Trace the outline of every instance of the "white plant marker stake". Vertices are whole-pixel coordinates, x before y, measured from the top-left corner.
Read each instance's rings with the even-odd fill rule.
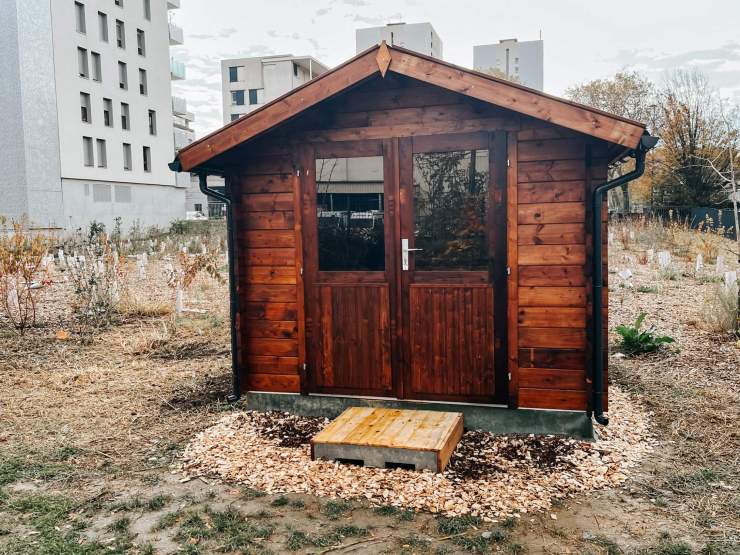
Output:
[[[718,275],[722,275],[724,273],[725,269],[724,257],[722,255],[718,255],[716,261],[716,272]]]
[[[653,262],[655,257],[655,253],[653,249],[648,249],[647,252],[647,260],[649,264],[652,264]]]
[[[201,254],[203,254],[203,255],[207,254],[207,248],[205,244],[202,244],[201,247]]]
[[[668,267],[671,263],[671,257],[670,252],[666,251],[659,251],[657,254],[660,267],[664,268]]]
[[[98,260],[97,267],[97,272],[102,275],[103,274],[105,273],[105,266],[103,261],[102,260]]]
[[[148,255],[145,251],[143,254],[142,252],[142,262],[145,267],[148,265]]]
[[[695,272],[698,273],[703,269],[703,257],[701,253],[700,252],[697,256],[695,266]]]
[[[179,288],[176,290],[175,309],[176,314],[181,314],[183,311],[183,293],[182,289]]]
[[[627,280],[633,276],[633,275],[632,271],[628,268],[623,270],[618,273],[618,276],[624,280]]]
[[[608,243],[609,245],[613,244],[614,237],[614,233],[613,232],[609,232],[608,235]]]
[[[726,271],[728,272],[724,272],[724,279],[725,287],[730,288],[737,282],[737,272],[735,271]]]
[[[146,271],[143,258],[139,255],[137,258],[138,271],[140,279],[144,279],[146,276]]]

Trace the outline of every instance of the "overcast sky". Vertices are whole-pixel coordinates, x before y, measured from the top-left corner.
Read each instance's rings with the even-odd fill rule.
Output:
[[[187,63],[187,80],[173,83],[175,93],[185,96],[196,117],[195,127],[198,137],[222,126],[220,60],[231,57],[279,54],[312,55],[331,67],[355,55],[355,29],[393,22],[431,22],[443,41],[445,60],[471,68],[474,45],[492,43],[504,38],[536,39],[542,31],[545,56],[545,91],[559,95],[569,86],[596,78],[607,77],[624,68],[639,69],[658,81],[666,71],[676,67],[702,67],[723,94],[740,100],[740,0],[659,0],[615,3],[595,0],[253,0],[182,0],[182,9],[171,11],[174,22],[184,28],[186,45],[172,48],[173,56]]]

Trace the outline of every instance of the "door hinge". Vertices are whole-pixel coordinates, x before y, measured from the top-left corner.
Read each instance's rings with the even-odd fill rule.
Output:
[[[511,381],[511,372],[509,372],[508,375],[508,380]]]
[[[307,364],[305,363],[302,364],[302,369],[304,372],[304,374],[307,370]]]
[[[300,267],[299,271],[299,275],[302,276],[303,276],[304,272],[304,268],[302,267]]]
[[[506,272],[507,276],[511,275],[511,267],[507,266],[506,268]]]
[[[301,172],[300,168],[296,168],[295,174],[298,178],[299,176],[300,178]]]
[[[506,162],[506,166],[509,167],[510,167],[511,163],[510,165],[510,159],[507,158]]]

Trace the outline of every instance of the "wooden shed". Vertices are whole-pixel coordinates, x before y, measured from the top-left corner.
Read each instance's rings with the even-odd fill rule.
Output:
[[[594,222],[594,201],[602,207],[601,221],[606,222],[606,205],[600,201],[610,164],[633,155],[639,166],[619,183],[638,175],[648,143],[645,125],[383,43],[182,149],[171,168],[200,174],[203,191],[230,203],[234,392],[294,393],[279,398],[280,408],[310,397],[338,397],[346,405],[382,398],[390,402],[419,401],[575,411],[602,414],[606,404],[601,385],[607,356],[595,324],[606,333],[606,302],[594,299],[601,283],[595,283],[594,236],[605,236]],[[207,188],[205,175],[224,175],[227,191],[222,195]],[[601,256],[606,263],[606,239]]]

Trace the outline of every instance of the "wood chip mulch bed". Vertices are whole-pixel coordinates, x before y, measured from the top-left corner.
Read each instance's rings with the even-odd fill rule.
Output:
[[[301,417],[284,413],[241,412],[228,415],[196,437],[185,450],[180,469],[187,477],[209,477],[271,493],[304,493],[335,498],[365,498],[378,505],[392,505],[448,515],[473,514],[491,522],[511,515],[548,510],[555,499],[563,499],[585,491],[622,485],[630,470],[651,448],[647,414],[614,386],[610,391],[611,424],[597,432],[602,437],[594,443],[553,436],[501,436],[479,431],[466,431],[446,470],[439,474],[398,469],[376,469],[345,465],[329,461],[311,461],[308,443],[311,437],[329,423],[328,419]]]

